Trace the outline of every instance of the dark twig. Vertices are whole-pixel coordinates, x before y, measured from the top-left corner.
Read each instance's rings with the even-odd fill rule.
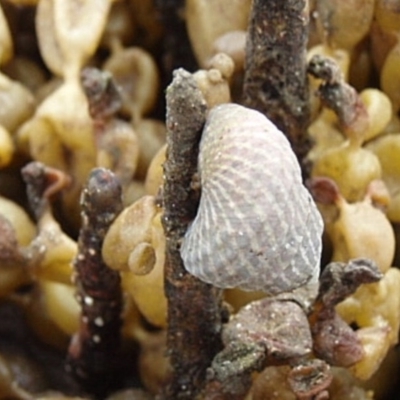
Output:
[[[163,38],[163,44],[162,55],[163,53],[162,64],[165,78],[169,83],[173,70],[181,67],[190,70],[194,70],[197,64],[194,57],[187,32],[185,21],[183,17],[185,4],[185,0],[155,0],[155,4],[160,18],[165,30],[165,34]]]
[[[81,71],[81,79],[82,87],[88,100],[89,106],[89,113],[93,120],[95,125],[96,131],[102,130],[102,125],[116,116],[117,112],[121,109],[122,101],[120,93],[112,76],[109,72],[100,70],[96,68],[88,67]]]
[[[359,140],[363,140],[363,135],[368,126],[368,116],[366,108],[356,90],[346,82],[340,69],[335,60],[321,55],[315,55],[310,61],[308,65],[308,72],[315,77],[321,79],[322,83],[318,89],[317,94],[321,100],[322,104],[326,107],[331,109],[336,113],[341,127],[345,133],[353,139]]]
[[[69,349],[67,363],[67,368],[81,381],[88,391],[97,394],[106,394],[112,383],[114,369],[120,342],[122,298],[119,273],[108,268],[103,261],[101,254],[101,250],[104,237],[109,227],[122,208],[121,193],[121,187],[115,177],[109,170],[98,168],[92,171],[81,196],[82,222],[78,243],[79,249],[74,264],[76,273],[75,282],[77,289],[77,298],[81,307],[80,329],[72,338]]]
[[[122,104],[122,99],[120,91],[115,81],[110,73],[106,71],[102,71],[96,68],[85,68],[81,73],[81,82],[88,101],[88,109],[93,122],[94,131],[97,150],[97,163],[101,166],[105,166],[114,172],[121,184],[124,191],[131,182],[136,169],[138,148],[136,135],[130,124],[118,118],[118,112],[121,108]]]
[[[37,220],[39,220],[45,211],[49,210],[51,199],[70,184],[71,180],[69,176],[63,172],[54,168],[45,165],[39,162],[31,162],[21,169],[22,176],[26,184],[26,187],[29,204]]]
[[[164,397],[168,399],[194,399],[204,384],[207,369],[215,355],[222,347],[220,338],[221,324],[221,291],[200,281],[185,270],[180,254],[180,243],[190,222],[195,216],[198,204],[196,192],[191,188],[192,179],[197,167],[198,146],[205,118],[206,104],[192,76],[182,69],[175,71],[173,81],[167,90],[167,159],[164,165],[165,177],[163,192],[163,203],[164,209],[163,222],[166,238],[165,288],[168,301],[168,351],[173,370],[171,380],[164,392]]]
[[[168,86],[172,79],[172,74],[175,69],[182,68],[193,72],[197,69],[197,65],[188,34],[184,16],[185,10],[185,0],[154,0],[154,3],[158,18],[161,22],[163,27],[163,36],[160,44],[159,57],[161,80],[161,86],[163,90]],[[164,100],[166,96],[160,96],[161,101],[157,108],[161,118],[164,117],[165,104]]]
[[[381,279],[382,275],[375,263],[367,259],[358,259],[350,261],[346,264],[337,262],[332,262],[326,267],[321,275],[319,293],[313,306],[313,310],[309,317],[312,335],[313,335],[313,348],[316,355],[333,365],[338,366],[348,367],[361,360],[364,354],[362,345],[356,334],[344,320],[336,313],[335,306],[357,290],[356,289],[362,284],[376,282]]]
[[[309,149],[309,144],[306,139],[306,127],[309,121],[309,94],[306,70],[306,47],[308,36],[308,13],[306,0],[254,0],[251,15],[246,50],[246,62],[243,95],[244,104],[251,108],[257,109],[271,119],[288,137],[299,160],[302,161]]]

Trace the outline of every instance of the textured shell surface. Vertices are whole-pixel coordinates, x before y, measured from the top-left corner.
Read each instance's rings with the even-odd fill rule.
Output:
[[[198,167],[201,185],[201,197],[197,215],[186,233],[181,246],[181,253],[186,269],[201,280],[222,288],[238,287],[244,290],[262,290],[269,294],[277,294],[294,290],[318,279],[323,225],[322,219],[309,192],[302,183],[300,167],[287,139],[265,116],[258,112],[236,104],[224,104],[213,108],[209,113],[200,144]]]

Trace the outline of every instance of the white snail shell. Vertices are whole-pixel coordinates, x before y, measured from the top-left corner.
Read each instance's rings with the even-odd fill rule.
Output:
[[[235,104],[221,104],[210,111],[201,139],[198,167],[201,185],[201,196],[197,216],[187,231],[181,246],[181,255],[186,269],[201,280],[221,288],[237,287],[246,290],[262,290],[269,294],[277,294],[294,290],[318,279],[323,225],[322,219],[309,192],[302,184],[300,167],[287,139],[265,116],[258,112]]]

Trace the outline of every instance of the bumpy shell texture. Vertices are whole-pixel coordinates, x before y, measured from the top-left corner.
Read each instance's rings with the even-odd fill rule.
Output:
[[[185,235],[180,252],[186,269],[201,280],[221,288],[237,287],[246,290],[262,290],[272,295],[291,291],[318,280],[323,224],[322,219],[309,193],[302,183],[300,167],[287,139],[265,116],[258,112],[235,104],[224,104],[211,109],[201,139],[198,166],[201,184],[201,195],[198,213]]]

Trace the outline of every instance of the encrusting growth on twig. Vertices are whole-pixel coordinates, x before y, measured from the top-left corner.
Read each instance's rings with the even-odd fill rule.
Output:
[[[101,126],[106,123],[111,119],[115,117],[117,113],[121,108],[122,102],[120,94],[111,74],[109,72],[87,67],[81,71],[81,79],[82,87],[88,100],[89,113],[92,118],[95,125],[96,131],[105,127]]]
[[[81,196],[82,218],[82,225],[79,236],[78,245],[78,254],[74,262],[76,274],[75,281],[77,288],[77,298],[81,308],[80,330],[73,336],[70,344],[67,361],[67,368],[80,380],[87,390],[96,393],[106,393],[113,378],[113,370],[120,343],[122,297],[119,272],[109,269],[102,259],[101,250],[105,234],[111,224],[122,209],[121,190],[120,185],[112,172],[98,167],[92,171]]]
[[[222,339],[225,348],[217,354],[207,372],[206,398],[222,400],[241,400],[250,389],[254,371],[261,372],[265,367],[285,365],[290,366],[288,381],[293,392],[299,400],[327,399],[327,391],[332,379],[330,366],[349,367],[360,361],[365,355],[362,345],[356,333],[335,311],[335,306],[356,290],[360,285],[377,281],[382,276],[374,263],[367,259],[356,259],[346,264],[334,262],[328,264],[321,276],[318,296],[310,311],[302,308],[299,297],[289,293],[254,301],[237,312],[223,328]]]
[[[21,172],[26,185],[27,194],[30,206],[37,220],[39,220],[45,212],[49,210],[51,198],[59,193],[62,189],[67,187],[71,181],[69,176],[60,170],[47,166],[39,162],[31,162],[24,167]]]
[[[288,298],[277,296],[254,301],[242,308],[237,314],[233,315],[228,323],[224,326],[222,338],[225,347],[214,359],[212,365],[208,371],[208,384],[206,390],[207,398],[238,400],[242,400],[251,387],[253,373],[262,371],[266,366],[288,364],[294,361],[308,357],[311,353],[312,344],[311,335],[306,315],[300,305]]]
[[[309,316],[310,325],[313,337],[313,349],[315,354],[327,361],[330,365],[348,367],[353,365],[364,357],[364,351],[361,343],[356,333],[339,315],[335,309],[336,305],[355,292],[358,287],[362,285],[379,281],[383,277],[375,263],[368,259],[354,259],[347,263],[333,262],[327,265],[321,275],[319,293]]]
[[[88,101],[88,110],[93,122],[95,141],[97,150],[96,161],[97,166],[106,168],[112,170],[122,185],[123,194],[131,182],[135,173],[138,161],[139,153],[138,139],[135,132],[132,128],[131,124],[121,119],[117,115],[121,108],[122,104],[121,93],[114,79],[110,72],[88,67],[81,72],[81,83]]]
[[[168,301],[168,352],[173,370],[171,380],[164,393],[165,399],[193,399],[201,391],[206,375],[206,369],[211,363],[214,356],[222,347],[220,336],[221,328],[221,290],[200,281],[185,270],[180,253],[181,241],[190,222],[195,216],[198,203],[198,195],[192,188],[192,179],[197,167],[198,147],[206,113],[206,103],[191,74],[179,68],[175,73],[173,81],[167,90],[167,158],[164,166],[165,178],[163,190],[163,205],[164,209],[163,222],[166,240],[165,288]]]
[[[307,69],[310,74],[317,78],[323,80],[318,89],[317,94],[324,106],[333,110],[337,116],[340,126],[347,135],[355,135],[359,140],[363,140],[363,136],[368,127],[368,114],[365,106],[356,90],[346,82],[338,64],[332,59],[319,55],[314,55],[310,61]]]
[[[246,106],[256,109],[264,114],[275,123],[280,130],[287,136],[300,162],[302,161],[309,149],[309,144],[306,139],[306,127],[309,121],[309,93],[306,70],[306,46],[308,38],[308,2],[296,0],[254,0],[251,14],[246,47],[246,66],[243,91],[243,101]]]

